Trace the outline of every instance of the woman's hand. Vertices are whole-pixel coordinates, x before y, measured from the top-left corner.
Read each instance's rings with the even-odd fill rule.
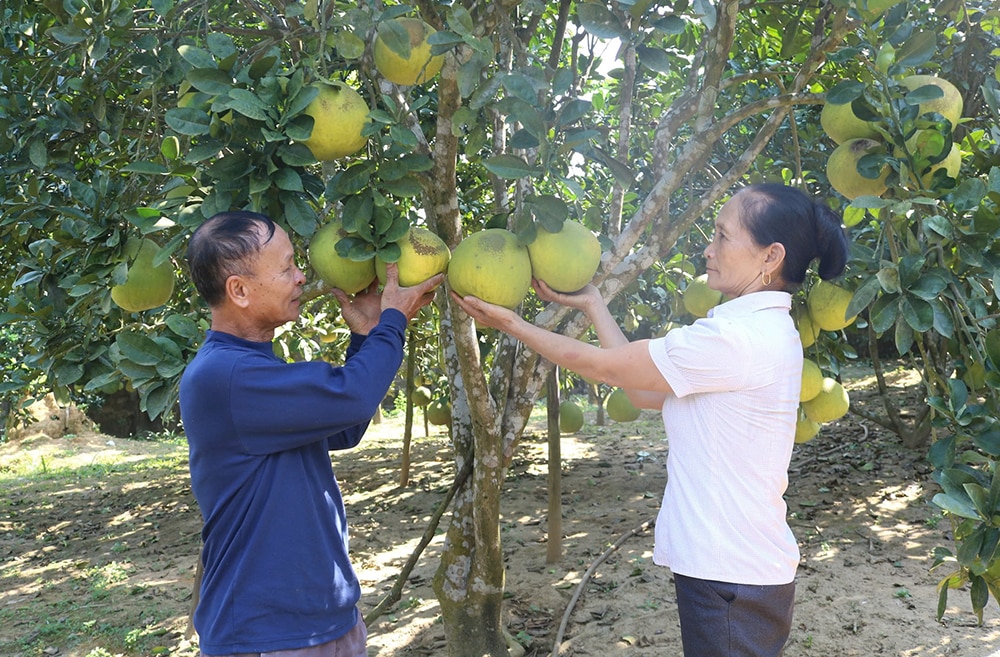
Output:
[[[563,293],[553,290],[544,282],[538,279],[532,279],[532,284],[538,297],[543,301],[556,303],[586,312],[597,305],[603,304],[603,299],[595,285],[589,284],[577,292],[569,293]]]
[[[467,296],[463,297],[450,290],[451,298],[471,317],[481,326],[505,330],[520,318],[515,312],[507,308],[490,303],[474,296]]]

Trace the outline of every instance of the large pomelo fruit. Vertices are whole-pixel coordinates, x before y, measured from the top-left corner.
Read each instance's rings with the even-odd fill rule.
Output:
[[[560,403],[559,410],[559,427],[561,433],[572,434],[580,430],[584,424],[584,415],[582,409],[574,402],[570,400],[566,400]]]
[[[579,291],[592,280],[600,264],[601,254],[601,246],[597,237],[587,228],[578,222],[565,220],[559,232],[550,232],[540,227],[533,242],[527,246],[531,264],[533,277],[544,282],[555,291],[567,293]]]
[[[354,294],[368,287],[376,277],[374,258],[358,261],[341,256],[337,253],[335,246],[341,239],[349,235],[342,227],[340,220],[332,220],[319,229],[314,235],[307,250],[308,259],[312,268],[327,286],[338,288],[348,294]]]
[[[854,114],[851,103],[837,104],[826,102],[823,107],[820,117],[820,123],[825,133],[838,145],[855,138],[876,138],[880,135],[872,124],[859,118]]]
[[[859,173],[857,167],[858,161],[866,155],[885,151],[881,142],[871,139],[857,138],[848,140],[841,144],[833,151],[828,159],[826,173],[831,186],[845,197],[851,200],[864,195],[879,196],[888,189],[886,181],[892,169],[887,165],[883,166],[878,178],[867,178]]]
[[[935,130],[927,129],[925,130],[917,130],[906,142],[906,150],[917,159],[919,167],[941,156],[944,144],[944,137]],[[933,180],[934,172],[943,168],[951,178],[956,178],[960,172],[962,160],[961,152],[957,144],[952,143],[948,155],[928,167],[921,175],[921,182],[925,188],[929,188]],[[895,148],[893,153],[895,157],[905,158],[905,151],[901,148]]]
[[[707,274],[703,274],[690,281],[682,294],[682,302],[686,311],[695,317],[700,318],[707,317],[709,310],[719,304],[722,298],[722,293],[709,287]]]
[[[368,139],[363,133],[368,121],[369,107],[360,94],[343,82],[332,80],[313,83],[319,92],[315,99],[305,108],[304,113],[314,118],[314,125],[310,137],[304,142],[318,161],[328,161],[352,155],[364,147]]]
[[[847,309],[853,297],[852,292],[827,281],[819,280],[808,292],[806,304],[813,324],[821,330],[832,331],[838,331],[853,323],[855,316],[847,317]]]
[[[912,92],[926,85],[933,85],[941,89],[944,95],[938,98],[919,103],[919,110],[920,115],[930,112],[935,112],[940,114],[945,118],[949,120],[953,128],[959,123],[964,107],[964,103],[961,93],[956,86],[944,79],[933,75],[917,75],[906,76],[899,82]]]
[[[404,237],[397,242],[401,251],[399,260],[397,261],[400,286],[409,287],[423,282],[435,275],[446,271],[451,257],[451,252],[446,243],[437,235],[425,227],[412,226]],[[384,284],[386,279],[386,263],[376,255],[375,263],[377,276],[380,282]]]
[[[383,77],[398,85],[411,85],[425,82],[436,76],[443,66],[444,55],[431,55],[431,47],[427,40],[437,30],[420,19],[412,17],[405,17],[388,21],[380,27],[373,46],[373,55],[376,68]]]
[[[510,231],[500,228],[491,228],[473,233],[461,241],[453,251],[447,274],[448,283],[455,292],[461,296],[471,295],[491,303],[513,309],[521,303],[527,294],[531,284],[531,264],[527,249],[518,243],[515,235]]]
[[[794,437],[794,443],[801,444],[807,442],[816,436],[819,432],[821,428],[820,423],[815,422],[807,417],[800,407]]]
[[[426,418],[429,423],[435,425],[447,425],[451,423],[451,405],[447,398],[442,397],[431,401],[425,410]]]
[[[812,399],[818,395],[822,388],[824,377],[820,368],[816,362],[810,359],[804,359],[803,363],[802,378],[799,401],[804,402]]]
[[[146,238],[132,238],[126,241],[125,254],[128,263],[126,283],[112,286],[110,293],[112,300],[121,308],[129,312],[138,312],[155,308],[164,304],[173,293],[175,281],[173,267],[169,259],[154,267],[153,261],[160,248],[153,240]]]
[[[821,424],[837,420],[845,415],[849,409],[849,395],[840,383],[830,377],[824,377],[820,392],[812,399],[801,404],[802,409],[806,417],[814,422]]]
[[[626,393],[623,389],[617,388],[608,397],[605,404],[608,417],[617,422],[629,422],[637,420],[642,412],[632,404]]]

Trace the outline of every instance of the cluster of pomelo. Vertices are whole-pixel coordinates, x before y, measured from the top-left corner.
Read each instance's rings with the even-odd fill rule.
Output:
[[[824,375],[818,364],[813,360],[805,358],[803,365],[799,413],[795,437],[797,443],[805,442],[816,436],[822,425],[839,419],[848,413],[850,402],[848,393],[836,379]],[[806,298],[806,311],[796,318],[798,331],[804,348],[812,346],[821,331],[838,331],[850,325],[857,317],[848,316],[848,310],[853,294],[848,290],[829,282],[821,280],[812,286]]]
[[[600,263],[601,247],[598,238],[582,224],[567,220],[556,233],[540,228],[533,242],[522,246],[514,232],[500,228],[489,228],[475,232],[463,239],[452,252],[440,237],[424,227],[412,226],[404,238],[397,242],[400,248],[398,263],[400,286],[415,285],[439,273],[446,272],[449,285],[457,294],[476,296],[488,302],[510,308],[518,306],[528,294],[532,278],[540,279],[559,292],[576,292],[592,280]],[[386,263],[378,256],[359,261],[338,254],[335,247],[340,240],[350,235],[339,220],[332,220],[319,229],[308,246],[309,263],[326,285],[354,294],[368,287],[377,278],[384,283]]]
[[[892,168],[885,163],[874,177],[867,177],[858,172],[858,163],[865,155],[882,154],[904,159],[908,150],[919,166],[920,183],[925,187],[929,186],[935,171],[942,168],[953,178],[958,175],[961,164],[961,154],[957,145],[951,143],[949,152],[942,157],[945,141],[937,130],[929,129],[918,130],[906,140],[906,149],[887,145],[875,123],[863,120],[856,115],[850,103],[838,104],[827,102],[823,107],[820,120],[824,132],[838,145],[828,158],[826,173],[831,186],[850,201],[860,196],[881,196],[888,188],[887,181]],[[959,90],[947,80],[933,75],[911,75],[900,80],[900,84],[912,92],[929,85],[939,88],[943,95],[919,104],[918,112],[920,116],[933,112],[939,114],[949,121],[953,127],[957,125],[963,110],[963,101]]]

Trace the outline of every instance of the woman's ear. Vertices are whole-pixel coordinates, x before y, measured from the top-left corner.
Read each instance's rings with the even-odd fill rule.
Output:
[[[784,245],[779,242],[774,242],[769,246],[765,255],[765,264],[774,265],[776,270],[779,269],[781,264],[782,264],[786,254]]]

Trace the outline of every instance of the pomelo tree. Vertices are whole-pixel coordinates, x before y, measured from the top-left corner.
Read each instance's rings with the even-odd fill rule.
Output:
[[[220,209],[249,208],[268,213],[288,228],[303,256],[318,228],[336,219],[351,234],[335,245],[344,258],[393,260],[410,225],[426,226],[454,249],[471,233],[502,226],[529,243],[538,229],[576,220],[602,235],[604,253],[597,280],[605,297],[629,309],[623,320],[633,337],[651,336],[681,307],[679,292],[697,275],[708,219],[734,186],[768,178],[828,193],[844,211],[857,248],[850,269],[851,309],[875,338],[890,334],[899,353],[919,360],[941,438],[932,450],[946,510],[958,519],[955,581],[972,581],[973,606],[981,611],[1000,531],[991,524],[1000,489],[995,476],[1000,350],[996,348],[993,239],[1000,193],[997,153],[996,13],[990,2],[878,4],[840,0],[804,3],[677,2],[420,2],[413,6],[316,0],[245,5],[78,0],[62,3],[9,2],[0,71],[1,251],[11,266],[0,275],[6,299],[1,318],[26,337],[24,365],[65,396],[129,383],[151,416],[172,412],[179,374],[200,343],[208,315],[184,277],[183,247],[193,228]],[[551,366],[504,336],[482,333],[442,293],[436,306],[457,470],[474,465],[456,498],[435,584],[451,656],[508,654],[501,618],[504,568],[499,521],[503,479]],[[892,168],[883,197],[838,198],[828,186],[825,163],[835,146],[820,129],[821,105],[849,101],[860,119],[883,122],[883,136],[906,153],[857,161],[858,173]],[[162,245],[156,264],[171,261],[179,272],[177,290],[164,306],[131,314],[111,304],[108,289],[125,281],[124,244],[135,235],[155,236]],[[306,142],[328,124],[307,111],[319,92],[313,83],[331,78],[356,90],[371,109],[356,152],[319,163]],[[392,35],[389,20],[416,15],[435,30],[427,41],[444,62],[437,74],[414,85],[397,86],[377,71],[372,52],[375,34]],[[917,111],[933,92],[906,88],[900,79],[920,71],[957,79],[975,123],[960,127]],[[933,157],[904,151],[911,128],[935,131],[969,154],[957,179],[942,171],[913,189],[907,172],[935,165]],[[277,341],[287,358],[320,357],[318,335],[336,335],[336,309],[321,297]],[[564,308],[540,308],[531,295],[520,308],[542,326],[581,337],[587,327]],[[816,342],[815,359],[832,376],[850,351],[830,332]]]

